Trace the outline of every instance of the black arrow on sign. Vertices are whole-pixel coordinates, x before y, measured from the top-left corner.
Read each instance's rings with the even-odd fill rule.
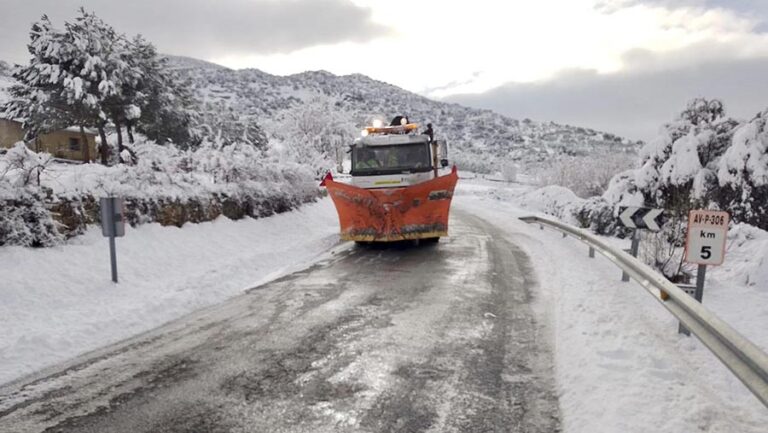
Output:
[[[661,209],[648,208],[642,207],[625,207],[623,206],[619,208],[619,220],[623,226],[630,228],[647,229],[653,231],[660,231],[663,224],[664,211]]]

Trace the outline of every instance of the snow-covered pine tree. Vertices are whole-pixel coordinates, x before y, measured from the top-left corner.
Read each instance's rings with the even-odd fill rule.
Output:
[[[72,22],[64,24],[76,48],[75,55],[81,62],[79,77],[88,87],[90,93],[97,95],[99,107],[100,128],[103,128],[107,121],[111,120],[116,130],[118,142],[117,154],[122,154],[124,150],[122,130],[126,115],[134,113],[129,107],[134,104],[134,100],[139,97],[137,88],[142,77],[142,72],[133,59],[131,45],[124,35],[118,33],[109,25],[94,14],[79,8],[80,15]]]
[[[158,56],[156,49],[152,44],[140,36],[136,36],[132,42],[133,59],[142,72],[142,78],[137,87],[137,97],[132,105],[140,110],[133,109],[132,116],[126,116],[126,124],[131,142],[133,127],[161,145],[170,142],[181,148],[187,149],[198,145],[200,140],[193,128],[197,114],[193,109],[195,102],[187,84],[180,81],[177,75],[167,69],[167,59]]]
[[[66,22],[63,30],[55,29],[46,15],[32,25],[28,48],[32,56],[28,65],[20,68],[13,76],[22,84],[12,89],[13,100],[5,109],[6,115],[25,118],[29,132],[35,134],[66,126],[94,127],[98,129],[102,143],[102,162],[107,163],[108,157],[105,128],[111,120],[117,132],[119,146],[118,152],[122,151],[122,134],[121,127],[129,117],[133,119],[138,113],[137,107],[145,97],[139,88],[143,75],[133,58],[133,52],[128,40],[95,15],[81,8],[78,15],[73,22]]]
[[[11,99],[3,108],[5,117],[24,119],[27,140],[31,140],[39,134],[74,125],[87,126],[95,114],[94,108],[80,101],[73,101],[65,91],[65,83],[72,83],[72,76],[60,66],[71,61],[72,57],[71,44],[65,33],[53,28],[47,16],[43,17],[31,26],[29,51],[32,56],[29,65],[17,69],[13,75],[20,84],[10,88]]]
[[[768,108],[750,121],[743,125],[734,133],[731,146],[727,150],[720,162],[717,174],[720,188],[718,199],[722,208],[730,212],[733,220],[754,225],[764,230],[768,230]]]

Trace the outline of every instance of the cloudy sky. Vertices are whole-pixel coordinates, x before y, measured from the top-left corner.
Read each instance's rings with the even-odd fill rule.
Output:
[[[424,95],[495,110],[519,118],[527,117],[593,127],[644,140],[653,136],[660,123],[670,119],[693,96],[721,97],[732,115],[747,118],[768,106],[768,0],[476,0],[460,2],[435,0],[155,0],[0,0],[0,59],[18,63],[26,60],[25,44],[30,23],[46,12],[57,24],[72,17],[80,4],[95,12],[125,34],[142,33],[166,53],[193,56],[236,68],[255,67],[277,75],[323,69],[339,74],[362,73]]]

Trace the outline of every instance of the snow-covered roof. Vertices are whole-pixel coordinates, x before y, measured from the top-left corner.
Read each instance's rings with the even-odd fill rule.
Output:
[[[357,139],[355,143],[367,146],[375,146],[396,145],[400,144],[423,143],[429,141],[429,136],[422,134],[390,134],[386,135],[371,135]]]
[[[80,128],[76,126],[69,126],[71,127],[64,128],[62,131],[77,133],[80,133]],[[98,133],[94,130],[89,128],[85,128],[84,130],[86,134],[95,135]]]

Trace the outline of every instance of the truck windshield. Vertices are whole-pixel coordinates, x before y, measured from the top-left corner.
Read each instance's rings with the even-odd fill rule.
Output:
[[[430,161],[429,148],[427,142],[386,146],[368,146],[354,147],[352,153],[352,174],[382,174],[397,173],[405,171],[428,171],[432,169]]]

